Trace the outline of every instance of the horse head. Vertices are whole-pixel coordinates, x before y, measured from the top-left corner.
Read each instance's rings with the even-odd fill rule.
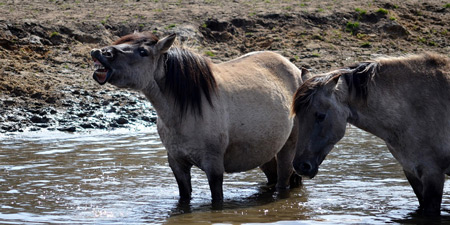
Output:
[[[350,112],[342,98],[347,90],[342,90],[338,88],[338,83],[343,83],[339,80],[340,74],[331,73],[326,75],[316,76],[309,79],[297,90],[294,96],[292,111],[295,115],[299,125],[299,130],[296,155],[294,162],[294,168],[298,174],[313,178],[318,172],[319,167],[327,155],[338,141],[344,136],[348,117]]]
[[[135,33],[127,35],[117,40],[110,46],[105,47],[101,49],[92,49],[91,54],[94,61],[95,71],[93,77],[98,83],[102,85],[108,82],[118,87],[142,90],[150,81],[155,76],[158,69],[162,69],[160,65],[163,55],[167,52],[174,42],[176,35],[173,34],[160,40],[150,32],[144,32],[142,33]]]

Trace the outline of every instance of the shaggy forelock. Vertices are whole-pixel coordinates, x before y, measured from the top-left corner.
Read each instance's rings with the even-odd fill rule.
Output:
[[[113,45],[124,44],[124,43],[133,44],[148,42],[155,43],[159,40],[153,33],[147,31],[145,32],[137,32],[130,34],[124,36],[120,38],[113,43]]]

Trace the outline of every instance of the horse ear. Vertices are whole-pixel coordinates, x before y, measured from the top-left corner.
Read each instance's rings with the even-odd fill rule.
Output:
[[[312,77],[312,75],[306,68],[302,67],[299,69],[301,69],[301,73],[302,81],[304,82],[310,78]]]
[[[325,85],[326,89],[326,93],[329,94],[330,94],[335,90],[337,85],[339,81],[340,75],[335,75],[329,79],[326,83]]]
[[[176,34],[172,34],[160,40],[156,43],[156,49],[162,54],[167,52],[174,42],[176,37]]]
[[[330,87],[330,88],[334,88],[337,84],[339,82],[339,78],[342,76],[339,74],[337,75],[333,75],[326,83],[326,85]]]

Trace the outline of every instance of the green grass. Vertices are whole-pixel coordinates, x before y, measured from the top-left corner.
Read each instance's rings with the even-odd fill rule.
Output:
[[[450,3],[448,3],[444,5],[444,8],[450,8]]]
[[[381,14],[386,15],[390,12],[389,11],[383,8],[379,8],[376,12]]]
[[[359,13],[360,16],[366,15],[367,14],[367,10],[364,10],[359,8],[355,8],[355,11]]]
[[[371,43],[369,42],[366,42],[362,43],[360,47],[364,48],[368,48],[372,47]]]
[[[167,26],[166,25],[165,29],[170,29],[176,27],[176,24],[171,24]]]
[[[55,31],[50,34],[50,38],[55,37],[53,36],[58,36],[59,34],[59,33]]]
[[[418,40],[420,42],[426,44],[427,42],[426,38],[422,37],[419,37]]]
[[[358,23],[360,22],[349,22],[351,21],[347,22],[346,27],[346,31],[351,33],[354,34],[357,29],[358,29],[360,24]]]
[[[104,20],[101,21],[101,24],[105,25],[110,17],[111,17],[111,15],[107,15],[109,16],[106,16]]]
[[[210,57],[214,57],[216,55],[211,51],[208,50],[204,52],[204,54]]]

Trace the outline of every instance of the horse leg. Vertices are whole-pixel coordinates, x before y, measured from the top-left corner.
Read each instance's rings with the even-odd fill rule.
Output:
[[[169,153],[168,155],[168,159],[169,165],[173,172],[176,179],[178,185],[180,198],[179,201],[181,203],[188,203],[190,202],[192,189],[191,182],[191,176],[190,172],[192,165],[193,164],[185,163],[181,163],[177,160],[173,158]]]
[[[223,173],[224,175],[223,159],[217,160],[217,159],[221,157],[209,157],[203,160],[206,162],[202,167],[202,168],[205,172],[207,176],[208,181],[211,193],[212,200],[213,206],[214,207],[216,206],[221,207],[221,206],[223,202]],[[212,160],[215,158],[216,160]]]
[[[445,175],[441,173],[432,173],[428,174],[424,174],[422,177],[423,191],[423,211],[425,216],[440,216],[440,208],[442,200],[443,190],[445,179]]]
[[[419,209],[422,209],[423,207],[423,197],[422,192],[423,194],[423,188],[422,181],[413,174],[405,170],[403,170],[406,177],[408,181],[413,189],[414,193],[415,193],[417,198],[419,202]]]
[[[268,162],[259,167],[264,173],[266,176],[268,180],[267,186],[271,186],[269,187],[276,185],[277,181],[277,162],[276,157],[274,157]]]
[[[286,189],[290,187],[291,176],[294,176],[292,180],[297,181],[299,180],[295,178],[299,176],[293,171],[293,160],[295,156],[296,150],[297,137],[298,129],[298,123],[294,120],[294,126],[288,139],[285,144],[282,148],[277,154],[277,182],[276,189]]]

